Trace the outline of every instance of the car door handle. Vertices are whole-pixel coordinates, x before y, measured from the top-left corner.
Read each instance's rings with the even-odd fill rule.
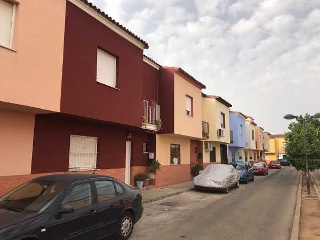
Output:
[[[95,214],[96,212],[96,210],[90,210],[89,213],[91,215]]]

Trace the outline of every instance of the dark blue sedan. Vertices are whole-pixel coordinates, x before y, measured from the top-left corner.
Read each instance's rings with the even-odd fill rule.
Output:
[[[141,218],[143,212],[142,197],[139,190],[131,187],[114,178],[100,175],[90,174],[55,174],[36,178],[18,187],[0,198],[0,240],[19,239],[37,239],[42,240],[59,239],[74,239],[78,240],[97,239],[102,239],[107,237],[113,235],[118,239],[128,239],[132,233],[134,224]]]
[[[237,161],[233,163],[233,164],[236,169],[240,171],[240,182],[244,183],[248,183],[250,181],[254,181],[254,173],[253,169],[249,164],[248,162],[241,161]]]

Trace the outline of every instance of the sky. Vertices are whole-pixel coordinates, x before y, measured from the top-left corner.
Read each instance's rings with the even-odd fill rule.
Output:
[[[108,15],[148,43],[149,48],[143,53],[163,66],[180,67],[206,86],[204,93],[219,96],[232,104],[231,110],[241,112],[254,118],[255,123],[271,134],[289,132],[287,127],[291,121],[286,120],[282,117],[288,113],[296,115],[314,114],[320,111],[320,0],[169,0],[89,0]]]

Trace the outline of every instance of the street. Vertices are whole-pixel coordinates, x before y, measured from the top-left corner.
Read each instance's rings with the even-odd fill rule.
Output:
[[[248,184],[241,184],[240,189],[231,189],[229,194],[206,192],[191,191],[153,203],[146,205],[143,218],[136,224],[135,229],[130,239],[136,240],[161,239],[199,239],[218,240],[222,239],[257,240],[261,239],[286,240],[290,237],[299,181],[299,173],[292,167],[285,167],[280,170],[269,169],[269,175],[265,176],[255,176],[255,181]]]

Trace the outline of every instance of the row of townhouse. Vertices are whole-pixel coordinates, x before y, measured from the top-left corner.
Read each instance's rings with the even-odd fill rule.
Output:
[[[148,47],[147,43],[86,0],[0,0],[0,52],[0,161],[1,165],[0,174],[1,194],[24,181],[39,175],[57,173],[87,171],[113,176],[129,184],[133,184],[133,177],[136,173],[145,172],[150,161],[157,159],[163,165],[157,175],[156,187],[192,180],[190,169],[194,164],[225,163],[240,159],[251,161],[263,159],[264,153],[268,148],[267,134],[244,114],[230,111],[231,104],[220,97],[202,93],[205,86],[181,68],[162,66],[143,54]]]

